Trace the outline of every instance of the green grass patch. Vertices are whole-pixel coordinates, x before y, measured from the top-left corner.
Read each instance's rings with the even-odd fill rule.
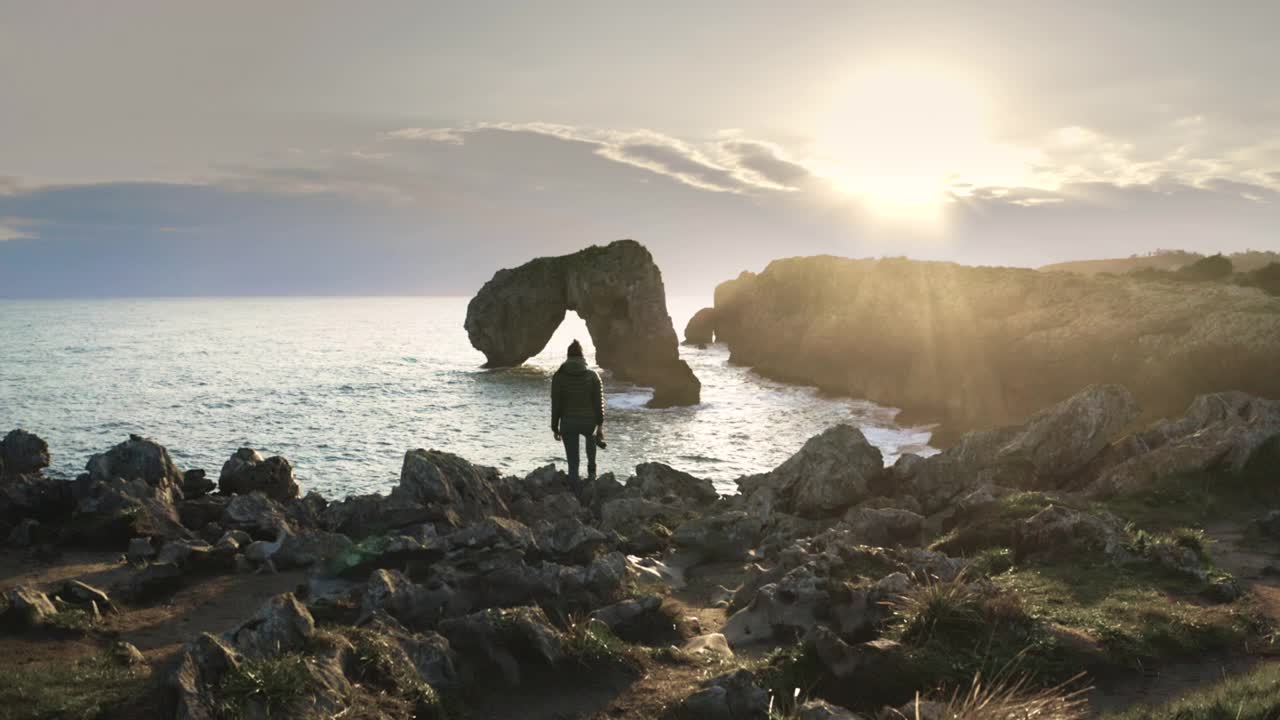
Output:
[[[245,661],[224,676],[217,691],[220,701],[219,714],[228,719],[245,717],[253,705],[269,718],[282,718],[293,717],[294,706],[302,699],[312,694],[315,681],[307,665],[306,657],[297,653],[290,653],[271,658]]]
[[[567,661],[586,671],[613,670],[629,672],[639,672],[643,666],[642,658],[643,652],[619,638],[602,622],[583,619],[573,619],[567,625],[563,648]]]
[[[451,716],[447,709],[447,704],[438,691],[422,679],[404,651],[394,639],[382,634],[365,628],[343,628],[343,635],[351,642],[355,652],[356,676],[352,679],[403,700],[413,706],[413,717],[423,720],[443,720]]]
[[[148,671],[122,666],[106,652],[74,663],[56,662],[33,664],[0,673],[0,717],[42,719],[86,720],[103,716],[110,710],[141,694],[148,683]]]
[[[1064,681],[1077,673],[1082,662],[1074,648],[1062,642],[1046,623],[1030,615],[1017,595],[999,588],[973,582],[962,576],[952,581],[933,581],[916,586],[911,592],[889,604],[894,618],[886,633],[904,644],[906,659],[917,687],[923,689],[958,687],[978,675],[991,676],[1015,672],[1040,684],[1049,685]]]
[[[1280,663],[1270,662],[1251,672],[1230,678],[1201,689],[1195,690],[1171,702],[1157,706],[1143,706],[1105,715],[1103,720],[1280,720]]]
[[[1164,478],[1143,489],[1100,502],[1097,506],[1145,528],[1155,531],[1166,531],[1184,527],[1203,526],[1216,520],[1256,514],[1259,508],[1276,507],[1280,502],[1280,487],[1274,481],[1274,472],[1262,467],[1252,467],[1241,473],[1212,472],[1185,474]]]
[[[1144,566],[1115,567],[1109,566],[1037,565],[1016,568],[993,579],[999,588],[1018,595],[1028,616],[1082,633],[1100,644],[1110,662],[1135,668],[1157,658],[1227,650],[1242,646],[1246,640],[1265,630],[1257,616],[1244,602],[1231,605],[1206,605],[1193,598],[1203,588],[1197,580],[1169,574],[1159,568]]]

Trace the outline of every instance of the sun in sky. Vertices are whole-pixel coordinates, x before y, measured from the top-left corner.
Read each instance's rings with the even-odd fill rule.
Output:
[[[992,140],[994,107],[977,84],[941,69],[907,64],[876,66],[854,72],[832,92],[832,99],[819,130],[814,163],[838,190],[859,197],[873,214],[891,220],[922,224],[937,224],[955,183],[1011,184],[1026,176],[1030,155]]]

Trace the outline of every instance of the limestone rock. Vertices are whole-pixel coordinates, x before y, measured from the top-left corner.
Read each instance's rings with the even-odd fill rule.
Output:
[[[279,456],[265,458],[253,448],[240,448],[223,465],[218,482],[219,490],[225,494],[247,494],[253,492],[260,492],[274,500],[288,500],[298,496],[299,489],[294,477],[292,466],[286,458]]]
[[[568,256],[535,259],[517,268],[499,270],[469,303],[465,324],[472,345],[486,355],[488,367],[517,366],[543,349],[569,309],[577,312],[585,322],[597,351],[596,362],[618,376],[655,389],[651,407],[698,404],[701,386],[686,363],[679,359],[677,338],[667,311],[661,273],[647,250],[637,242],[622,239],[605,247],[593,246]]]
[[[1048,557],[1077,556],[1081,554],[1094,554],[1115,562],[1131,560],[1123,522],[1108,513],[1093,514],[1056,505],[1052,505],[1015,526],[1014,548],[1019,557],[1041,556]]]
[[[225,675],[230,671],[239,667],[242,661],[238,654],[222,640],[210,633],[202,633],[197,639],[185,646],[177,666],[168,679],[168,685],[176,697],[175,717],[181,720],[215,720],[223,715],[214,695]]]
[[[234,496],[224,509],[220,523],[227,529],[243,531],[256,538],[274,540],[283,531],[290,528],[285,516],[284,511],[280,504],[259,492]]]
[[[742,669],[707,681],[702,689],[689,696],[683,703],[684,715],[692,720],[766,720],[769,710],[769,695],[767,691],[757,686],[750,671]]]
[[[719,496],[710,480],[700,479],[662,463],[648,462],[636,466],[636,475],[628,481],[627,488],[637,488],[643,498],[664,503],[686,503],[697,506],[707,505],[715,501]]]
[[[556,522],[545,521],[536,528],[536,543],[540,550],[557,561],[575,564],[583,564],[591,562],[601,550],[607,546],[609,541],[608,536],[595,528],[585,525],[573,517],[569,517]]]
[[[1236,472],[1243,470],[1280,436],[1280,401],[1256,397],[1238,392],[1224,392],[1196,397],[1181,418],[1173,421],[1163,420],[1117,444],[1089,489],[1092,494],[1102,496],[1139,490],[1164,477],[1213,470]]]
[[[715,323],[716,317],[714,308],[702,308],[693,315],[686,325],[684,332],[685,342],[696,345],[705,345],[713,342],[715,338]]]
[[[343,555],[351,550],[353,543],[347,536],[322,530],[302,529],[295,531],[286,531],[280,541],[280,547],[272,556],[273,562],[278,569],[309,567]]]
[[[697,553],[702,560],[735,560],[747,557],[758,541],[762,528],[760,520],[742,511],[732,511],[724,513],[705,515],[681,524],[672,536],[672,540],[676,545]]]
[[[531,666],[551,667],[560,661],[564,652],[564,639],[561,633],[553,627],[543,610],[533,607],[519,607],[502,610],[496,609],[484,610],[467,616],[441,621],[439,630],[448,640],[451,646],[463,659],[468,672],[472,677],[497,680],[510,687],[518,685],[526,669]]]
[[[117,478],[127,481],[139,480],[156,489],[176,489],[180,493],[183,477],[183,473],[172,460],[167,450],[152,439],[132,434],[128,440],[114,447],[107,452],[94,455],[87,461],[86,469],[92,481],[106,482]]]
[[[350,496],[341,501],[328,504],[321,513],[320,524],[327,530],[342,533],[354,538],[361,538],[389,532],[420,524],[440,516],[439,512],[428,508],[408,497],[389,498],[376,494]]]
[[[864,544],[891,547],[897,545],[921,545],[924,519],[921,515],[910,511],[898,509],[853,507],[844,516],[842,521],[851,528],[855,536]]]
[[[15,586],[3,594],[4,608],[3,619],[7,622],[22,627],[31,628],[43,625],[57,614],[57,609],[47,595],[35,589],[24,586]]]
[[[0,442],[0,477],[7,475],[21,475],[35,473],[50,465],[50,456],[47,443],[36,435],[21,429],[13,429]]]
[[[432,450],[417,449],[406,452],[399,483],[390,496],[389,500],[419,504],[437,510],[436,520],[446,520],[451,514],[463,523],[476,521],[492,516],[508,516],[509,511],[497,490],[498,474],[496,469],[474,465],[454,454]]]
[[[192,469],[185,471],[181,485],[184,498],[189,499],[196,499],[204,496],[216,488],[216,484],[206,476],[206,472],[202,469]]]
[[[842,424],[833,426],[808,440],[801,450],[769,473],[743,478],[737,481],[742,493],[748,497],[772,491],[780,499],[775,508],[805,517],[817,517],[836,513],[873,494],[873,486],[884,473],[883,460],[879,449],[869,443],[858,428]]]
[[[25,519],[36,519],[44,521],[61,521],[67,518],[75,508],[74,484],[61,479],[47,477],[36,472],[5,477],[0,482],[0,522],[13,525]]]
[[[226,634],[226,640],[245,658],[258,659],[273,657],[283,653],[305,649],[308,641],[315,634],[315,623],[309,611],[290,593],[284,593],[268,600],[254,616]]]
[[[1100,385],[1086,388],[1067,399],[1035,414],[1022,424],[992,430],[968,433],[954,446],[937,455],[913,460],[894,468],[895,492],[911,494],[930,513],[952,504],[955,499],[985,484],[1024,488],[1057,487],[1072,483],[1138,415],[1139,409],[1129,392],[1120,386]]]
[[[184,583],[183,573],[176,564],[168,563],[164,564],[154,563],[134,573],[120,585],[116,587],[116,591],[130,602],[137,603],[148,602],[177,591]]]
[[[727,659],[733,658],[734,654],[725,637],[722,633],[712,633],[704,635],[700,635],[691,638],[680,648],[685,652],[692,655],[702,655]]]

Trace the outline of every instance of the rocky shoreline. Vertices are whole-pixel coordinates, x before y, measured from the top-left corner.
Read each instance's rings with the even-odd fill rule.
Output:
[[[934,457],[904,456],[890,468],[856,428],[838,425],[817,434],[777,469],[738,480],[739,495],[720,497],[710,483],[660,463],[642,463],[626,481],[603,475],[576,496],[554,465],[515,478],[437,450],[409,450],[392,491],[334,501],[298,489],[288,460],[237,449],[214,481],[201,470],[180,470],[159,443],[136,435],[91,459],[75,481],[45,477],[50,449],[34,434],[15,429],[0,442],[0,528],[10,553],[52,567],[78,548],[118,554],[111,587],[97,587],[72,575],[46,586],[2,584],[5,635],[58,644],[68,636],[109,641],[113,617],[148,611],[187,588],[231,578],[297,577],[293,592],[273,596],[239,624],[195,632],[167,656],[146,656],[125,641],[110,646],[134,700],[159,717],[481,717],[874,718],[941,716],[948,696],[999,661],[1014,662],[1063,717],[1085,717],[1085,701],[1058,687],[1085,670],[1094,686],[1123,685],[1139,666],[1203,652],[1238,653],[1267,635],[1269,619],[1254,608],[1249,584],[1217,565],[1188,528],[1164,528],[1133,499],[1159,497],[1171,481],[1196,476],[1214,498],[1272,489],[1280,469],[1280,403],[1236,392],[1198,396],[1181,416],[1134,430],[1142,408],[1125,387],[1097,384],[1008,428],[972,433]],[[1105,586],[1093,596],[1040,605],[1040,594],[1062,579]],[[1255,499],[1235,508],[1259,537],[1273,538],[1280,525]],[[1104,615],[1114,592],[1137,604],[1131,624]],[[494,708],[498,689],[522,699],[519,713]],[[98,717],[136,717],[137,706],[105,705]],[[609,686],[598,704],[586,687]]]

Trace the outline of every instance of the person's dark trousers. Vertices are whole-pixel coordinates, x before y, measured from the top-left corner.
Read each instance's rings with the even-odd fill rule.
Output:
[[[569,468],[569,481],[574,493],[581,494],[582,484],[579,473],[580,462],[579,443],[579,437],[585,441],[588,466],[588,476],[594,479],[596,471],[596,447],[593,437],[595,429],[594,421],[586,418],[566,417],[560,420],[560,429],[567,459]]]

